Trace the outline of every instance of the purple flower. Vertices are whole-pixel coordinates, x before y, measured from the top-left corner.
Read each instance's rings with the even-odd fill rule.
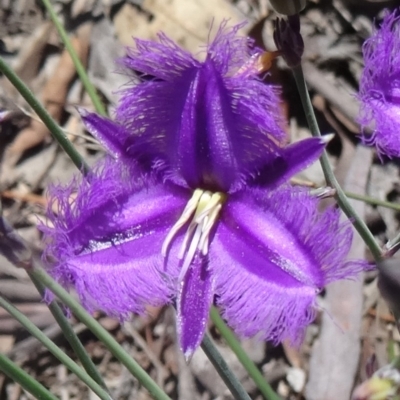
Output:
[[[53,260],[52,275],[66,287],[75,287],[84,306],[90,311],[100,309],[119,318],[126,318],[132,313],[144,313],[146,304],[159,305],[175,302],[180,345],[188,358],[198,346],[205,332],[210,307],[213,302],[220,307],[230,326],[241,336],[259,335],[276,343],[286,337],[297,343],[301,340],[303,328],[314,318],[316,296],[328,282],[355,275],[362,267],[343,261],[350,247],[352,234],[349,224],[340,224],[338,211],[332,208],[322,213],[317,211],[318,200],[305,191],[287,186],[275,187],[318,157],[326,143],[321,139],[309,139],[281,149],[280,159],[270,158],[268,174],[255,175],[245,188],[232,194],[185,188],[167,181],[161,182],[139,168],[132,162],[109,158],[103,161],[89,178],[81,181],[77,179],[65,188],[54,188],[51,197],[59,203],[58,213],[48,212],[54,227],[44,229],[48,244],[47,255]],[[112,134],[104,119],[94,114],[86,114],[85,121],[106,145],[108,134]]]
[[[361,78],[359,96],[361,103],[361,113],[359,119],[363,132],[363,139],[366,144],[375,145],[379,154],[394,157],[400,157],[400,137],[398,133],[400,126],[400,27],[400,14],[398,9],[391,13],[387,13],[380,26],[370,38],[364,43],[363,51],[365,67]]]
[[[176,304],[180,345],[188,359],[201,342],[206,328],[210,306],[214,303],[219,307],[230,326],[241,336],[259,335],[276,343],[287,338],[298,344],[305,326],[314,318],[317,295],[326,284],[334,280],[353,276],[363,268],[362,264],[344,261],[352,241],[351,225],[339,223],[339,212],[333,208],[321,213],[317,210],[318,200],[306,191],[283,185],[289,178],[319,158],[327,139],[312,138],[287,146],[280,145],[287,139],[282,131],[277,96],[274,89],[261,83],[256,76],[255,60],[249,54],[246,42],[235,35],[237,27],[227,32],[223,26],[212,44],[207,47],[206,59],[202,64],[161,35],[161,43],[137,41],[137,47],[123,63],[152,77],[133,88],[127,88],[117,109],[118,123],[88,112],[81,112],[86,127],[112,154],[96,166],[92,174],[83,180],[76,179],[65,188],[54,188],[50,197],[58,203],[58,213],[53,213],[51,204],[48,214],[53,227],[43,228],[48,245],[46,253],[54,277],[66,287],[75,287],[82,303],[90,311],[98,309],[123,319],[134,313],[144,313],[146,305]]]

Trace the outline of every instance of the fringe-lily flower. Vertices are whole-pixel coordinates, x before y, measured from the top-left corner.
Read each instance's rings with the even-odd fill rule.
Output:
[[[400,123],[400,11],[396,10],[391,13],[387,13],[379,28],[374,33],[364,44],[363,51],[365,67],[361,78],[359,96],[361,103],[361,113],[359,120],[363,130],[363,139],[366,144],[375,145],[379,154],[391,157],[400,157],[400,137],[399,133]]]
[[[181,348],[188,358],[199,345],[205,332],[211,305],[216,304],[231,327],[241,336],[257,335],[278,342],[285,337],[299,343],[304,328],[314,317],[317,295],[328,282],[354,275],[362,269],[361,264],[345,262],[351,242],[351,226],[339,223],[339,212],[333,208],[321,213],[317,210],[318,200],[303,190],[283,185],[291,176],[317,159],[325,146],[326,139],[311,138],[286,147],[281,144],[286,138],[272,110],[278,112],[276,93],[257,80],[253,68],[257,60],[243,57],[243,40],[236,37],[233,32],[221,32],[208,48],[205,62],[200,63],[161,36],[162,45],[137,41],[138,50],[131,55],[133,68],[153,77],[126,92],[117,112],[118,123],[84,111],[82,117],[89,131],[101,141],[111,154],[84,180],[76,180],[65,188],[54,188],[51,197],[59,203],[58,214],[48,211],[53,227],[44,229],[48,242],[47,254],[53,261],[52,274],[67,287],[75,287],[84,306],[90,310],[99,309],[124,319],[132,313],[144,313],[146,304],[157,305],[174,303],[177,310],[177,324]]]
[[[181,347],[188,358],[197,347],[205,332],[210,305],[214,302],[222,309],[224,318],[239,335],[248,337],[258,333],[264,338],[278,342],[286,337],[297,343],[301,338],[303,329],[313,319],[317,294],[330,281],[356,275],[361,267],[344,261],[352,239],[351,226],[339,224],[339,212],[333,208],[321,214],[317,209],[318,200],[303,190],[287,187],[273,188],[318,157],[325,143],[321,140],[309,139],[285,148],[278,162],[272,158],[264,180],[254,178],[253,182],[235,193],[184,188],[168,181],[160,182],[146,174],[142,174],[134,164],[107,158],[89,178],[74,182],[65,189],[54,189],[52,196],[60,203],[57,215],[48,213],[55,227],[45,231],[49,242],[47,254],[55,261],[51,273],[67,287],[74,286],[84,306],[89,310],[100,309],[111,315],[126,318],[131,313],[143,313],[146,304],[159,305],[175,302],[177,309],[177,323]],[[84,116],[101,130],[103,119],[93,114]]]

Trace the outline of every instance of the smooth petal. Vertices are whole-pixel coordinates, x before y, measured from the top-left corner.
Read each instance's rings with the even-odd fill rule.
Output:
[[[86,129],[107,149],[109,154],[116,158],[126,155],[126,143],[130,140],[130,135],[125,128],[108,119],[80,108],[79,111]]]
[[[375,146],[380,156],[386,155],[390,157],[400,157],[400,141],[398,133],[400,124],[400,55],[398,50],[400,45],[400,13],[397,9],[391,13],[387,13],[379,27],[363,45],[364,69],[361,77],[359,93],[360,107],[360,114],[358,120],[362,128],[362,136],[364,143]]]
[[[178,334],[181,348],[187,360],[189,360],[194,352],[200,344],[204,336],[208,321],[210,308],[213,302],[214,288],[214,283],[213,278],[208,268],[208,261],[206,257],[198,254],[193,261],[178,289],[177,302],[177,322]]]
[[[168,189],[160,185],[145,186],[140,180],[135,183],[128,171],[120,171],[121,166],[115,162],[108,161],[94,173],[90,181],[76,182],[65,189],[57,188],[53,190],[52,199],[59,201],[59,210],[57,214],[48,213],[54,227],[45,229],[45,236],[48,243],[47,256],[54,260],[51,270],[52,275],[60,282],[68,287],[75,287],[82,303],[89,310],[101,309],[109,314],[125,318],[132,312],[142,313],[146,304],[160,305],[169,302],[175,293],[175,280],[178,274],[178,261],[175,256],[175,248],[180,244],[178,239],[172,248],[166,261],[161,254],[162,244],[171,227],[175,223],[187,201],[186,194],[179,190]],[[72,193],[76,198],[71,202]]]
[[[283,148],[281,154],[278,154],[275,158],[271,158],[255,175],[255,177],[250,179],[250,186],[268,187],[269,190],[282,184],[287,181],[293,176],[302,170],[308,167],[320,157],[324,149],[327,142],[325,138],[309,138],[295,143]]]
[[[358,264],[346,263],[345,258],[351,244],[352,235],[351,226],[339,224],[339,211],[332,209],[320,214],[317,209],[318,200],[312,197],[305,191],[293,188],[285,188],[274,192],[252,191],[231,197],[221,214],[221,220],[210,248],[210,268],[215,277],[217,302],[223,310],[224,317],[237,333],[246,337],[260,334],[263,338],[278,342],[288,337],[293,343],[299,343],[306,325],[310,323],[314,317],[316,296],[327,283],[333,280],[354,276],[363,268]]]
[[[128,152],[148,168],[157,168],[175,183],[193,188],[204,187],[213,190],[229,191],[234,186],[236,191],[244,183],[244,177],[262,166],[271,153],[279,152],[279,146],[285,139],[278,92],[276,88],[265,84],[257,77],[258,71],[251,63],[251,56],[256,56],[257,52],[249,50],[248,40],[237,35],[238,26],[228,29],[223,25],[214,40],[208,47],[205,61],[201,63],[189,58],[186,53],[179,51],[164,37],[161,43],[139,41],[140,49],[132,52],[123,64],[154,77],[122,92],[121,102],[116,111],[116,118],[133,136]],[[155,60],[163,63],[157,72]],[[171,73],[167,74],[167,70],[172,64]]]

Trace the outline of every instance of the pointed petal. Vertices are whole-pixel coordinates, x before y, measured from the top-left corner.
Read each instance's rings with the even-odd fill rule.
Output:
[[[206,60],[202,63],[191,59],[163,36],[161,44],[139,41],[139,49],[135,49],[124,64],[157,78],[123,91],[121,102],[117,109],[117,119],[133,136],[127,151],[148,168],[156,168],[164,173],[165,177],[178,184],[195,188],[200,186],[215,190],[227,191],[235,185],[236,190],[245,183],[243,177],[262,167],[271,153],[279,152],[279,146],[285,138],[277,89],[260,81],[256,67],[247,68],[245,73],[240,72],[240,67],[247,63],[256,52],[249,50],[247,39],[236,35],[238,27],[228,29],[223,24],[213,43],[208,47]],[[155,71],[158,62],[160,71]]]
[[[161,254],[162,244],[171,227],[179,217],[187,200],[186,195],[178,190],[170,191],[159,185],[145,185],[144,180],[137,180],[127,171],[121,171],[120,163],[107,160],[102,167],[99,167],[89,181],[76,182],[66,188],[54,188],[52,194],[52,200],[59,202],[58,216],[49,211],[49,217],[54,226],[43,229],[48,243],[47,254],[56,262],[51,267],[51,273],[58,281],[68,287],[75,287],[84,306],[89,310],[100,309],[109,314],[125,318],[132,312],[142,313],[146,304],[160,305],[169,302],[175,291],[174,283],[178,274],[178,263],[175,255],[179,240],[172,247],[166,263]],[[71,194],[75,194],[75,199],[71,202]]]
[[[288,180],[297,173],[306,168],[318,159],[321,155],[327,142],[325,137],[321,138],[311,138],[300,141],[283,148],[281,154],[279,154],[274,158],[271,157],[263,167],[258,172],[254,178],[250,180],[250,184],[255,186],[264,187],[268,186],[269,190],[280,185]]]
[[[214,282],[208,267],[207,259],[204,256],[197,254],[194,259],[182,282],[178,292],[177,303],[177,329],[181,348],[187,361],[188,361],[200,344],[206,331],[210,308],[213,300],[214,290]]]
[[[358,264],[351,264],[344,262],[351,243],[352,234],[351,226],[339,224],[339,211],[331,209],[321,214],[317,211],[318,200],[312,197],[305,191],[295,188],[285,188],[271,193],[253,191],[231,197],[221,213],[221,219],[210,249],[211,270],[216,281],[216,294],[217,302],[223,309],[224,316],[237,333],[243,336],[252,336],[258,333],[264,338],[278,342],[285,338],[289,338],[295,343],[300,342],[305,326],[314,319],[316,295],[329,281],[353,276],[363,268]]]
[[[129,133],[121,126],[110,120],[94,113],[90,113],[80,107],[79,111],[86,129],[103,145],[114,158],[118,158],[126,154],[126,148],[125,144],[130,137]]]

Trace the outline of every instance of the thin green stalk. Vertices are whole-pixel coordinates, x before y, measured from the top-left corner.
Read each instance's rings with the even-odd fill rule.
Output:
[[[0,59],[0,72],[4,74],[32,108],[43,122],[60,145],[80,171],[86,173],[89,169],[85,162],[59,126],[33,94],[30,90],[8,65],[1,56]]]
[[[68,52],[73,62],[80,79],[88,94],[91,99],[96,110],[100,114],[106,116],[107,114],[105,109],[99,97],[95,88],[89,79],[84,67],[81,62],[70,40],[68,35],[55,12],[50,0],[42,0],[43,4],[47,10]]]
[[[206,355],[209,359],[219,374],[236,400],[251,400],[251,399],[229,367],[225,360],[218,351],[216,347],[213,343],[210,337],[206,334],[202,342],[201,346]]]
[[[92,360],[86,351],[83,345],[67,319],[58,304],[54,301],[48,306],[51,312],[61,329],[65,337],[71,346],[81,363],[83,367],[91,378],[107,391],[108,390],[101,376]],[[41,295],[44,296],[45,288],[40,281],[37,280],[34,276],[30,276],[34,284]]]
[[[380,260],[382,256],[382,252],[380,247],[375,240],[372,234],[364,222],[355,211],[349,202],[345,194],[339,184],[330,165],[326,151],[324,151],[320,159],[321,164],[327,184],[333,187],[336,191],[336,198],[340,207],[350,220],[351,219],[354,226],[370,250],[376,261]],[[321,137],[321,135],[316,119],[301,65],[300,65],[292,69],[292,70],[300,96],[310,130],[313,136],[317,137]]]
[[[153,380],[140,366],[135,360],[131,358],[112,336],[91,316],[86,311],[71,295],[48,275],[43,269],[36,268],[29,271],[29,274],[38,279],[41,283],[52,291],[64,304],[68,306],[78,319],[88,327],[109,350],[151,394],[155,400],[172,400]]]
[[[36,399],[41,400],[58,400],[58,398],[52,394],[36,380],[32,377],[3,354],[0,353],[0,370],[4,372],[7,376],[19,384],[24,389],[28,392],[32,394]]]
[[[260,371],[243,349],[240,343],[232,332],[220,316],[216,308],[212,307],[210,314],[212,320],[220,333],[246,370],[257,386],[266,400],[280,400],[280,398],[265,379]]]
[[[18,321],[19,321],[30,334],[35,337],[63,364],[83,382],[102,400],[110,400],[111,398],[109,394],[97,383],[81,368],[38,328],[22,313],[0,295],[0,306],[4,309]]]
[[[346,191],[345,190],[345,195],[349,198],[351,198],[357,200],[362,201],[369,204],[374,205],[380,206],[395,210],[396,211],[400,211],[400,203],[395,203],[382,200],[365,195],[361,195],[354,193]]]

